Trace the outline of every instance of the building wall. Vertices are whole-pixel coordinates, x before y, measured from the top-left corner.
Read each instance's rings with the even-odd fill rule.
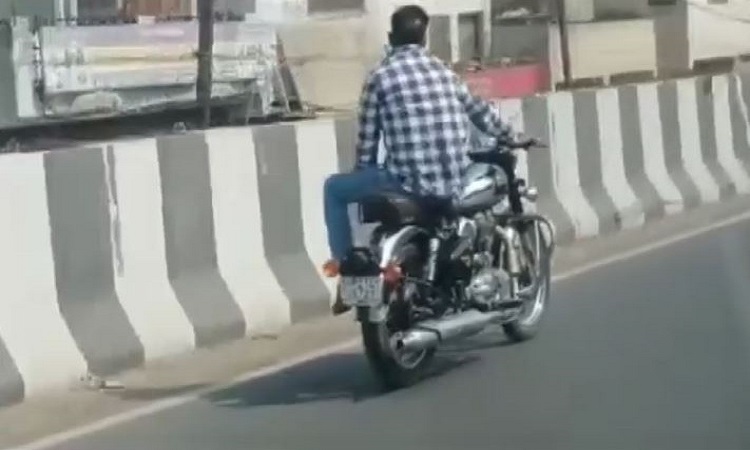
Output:
[[[686,2],[680,2],[673,5],[662,5],[652,7],[655,33],[658,71],[664,76],[669,76],[673,73],[683,73],[691,68],[690,53],[690,44],[688,34],[688,7]]]
[[[254,13],[256,10],[256,0],[215,0],[215,9],[220,12],[228,13],[239,16],[244,16],[245,14]]]
[[[302,20],[306,17],[307,11],[307,0],[256,0],[256,8],[255,13],[261,19],[274,22],[288,23],[292,21]]]
[[[379,53],[368,52],[366,29],[364,19],[355,17],[337,19],[304,21],[282,24],[278,28],[287,66],[292,75],[301,99],[308,104],[324,107],[351,109],[356,107],[365,76],[379,58]]]
[[[565,4],[566,18],[568,22],[587,22],[592,21],[595,17],[595,9],[593,0],[564,0]]]
[[[478,13],[459,14],[457,35],[459,50],[459,60],[463,61],[481,58],[483,54],[483,48],[484,44],[483,39],[484,27],[482,13]]]
[[[14,16],[37,16],[43,19],[53,20],[60,15],[58,0],[51,0],[19,1],[12,2],[7,0],[0,0],[0,18],[8,18]]]
[[[600,77],[607,77],[615,74],[639,71],[650,71],[655,72],[657,67],[655,35],[653,31],[653,21],[649,19],[630,20],[587,23],[569,25],[569,44],[572,75],[574,79]],[[551,66],[553,83],[562,81],[562,74],[559,47],[559,33],[555,25],[550,27]]]
[[[490,60],[494,62],[506,58],[512,60],[520,59],[527,60],[545,61],[548,57],[549,35],[549,24],[545,21],[530,23],[493,23],[492,30],[492,42],[490,56]]]
[[[307,9],[309,14],[327,13],[343,11],[363,11],[365,7],[365,0],[308,0],[308,5]]]
[[[123,0],[77,0],[77,6],[78,16],[82,18],[108,18],[115,17],[119,14],[122,7]]]
[[[649,17],[651,14],[651,7],[648,0],[594,0],[594,15],[598,20],[611,19],[628,19]]]
[[[652,6],[657,2],[654,0],[565,0],[566,10],[568,21],[573,22],[586,22],[594,20],[617,20],[652,17]],[[666,4],[675,4],[685,0],[659,0],[659,3]]]
[[[750,1],[744,0],[734,0],[722,5],[719,5],[697,2],[688,9],[688,22],[690,46],[690,62],[701,59],[750,54]]]
[[[189,0],[125,0],[125,4],[129,9],[130,15],[141,16],[187,16],[194,15],[192,8],[192,2]]]

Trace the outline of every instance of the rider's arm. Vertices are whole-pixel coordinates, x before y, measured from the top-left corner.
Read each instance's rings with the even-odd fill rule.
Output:
[[[503,123],[499,111],[488,102],[471,94],[466,84],[456,75],[455,78],[458,97],[472,123],[481,131],[492,136],[497,137],[512,134],[511,127]]]
[[[377,78],[376,74],[372,74],[368,78],[365,84],[360,102],[359,125],[358,142],[356,148],[356,167],[361,169],[373,166],[377,164],[377,160],[380,136],[381,132],[379,118],[379,111],[380,105]]]

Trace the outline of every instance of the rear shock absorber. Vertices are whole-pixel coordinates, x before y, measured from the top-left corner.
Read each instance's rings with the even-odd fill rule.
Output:
[[[432,237],[429,241],[429,249],[427,271],[427,279],[431,284],[435,281],[437,274],[437,270],[438,260],[440,248],[440,239],[436,237]]]

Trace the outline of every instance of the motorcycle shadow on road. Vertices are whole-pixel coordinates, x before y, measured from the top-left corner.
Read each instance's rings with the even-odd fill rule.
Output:
[[[345,400],[358,403],[392,395],[398,395],[398,391],[387,391],[382,388],[372,373],[365,357],[359,347],[356,352],[338,353],[295,366],[280,372],[240,384],[228,389],[205,396],[204,399],[219,407],[236,408],[248,408],[266,406],[294,405],[318,402]],[[447,346],[438,353],[432,368],[419,385],[428,384],[477,361],[482,357],[477,351],[506,346],[506,342],[492,333],[486,333],[490,335]]]

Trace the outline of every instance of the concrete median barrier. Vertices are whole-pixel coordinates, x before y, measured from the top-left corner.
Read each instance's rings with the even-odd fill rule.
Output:
[[[328,313],[335,285],[320,276],[319,266],[328,256],[322,206],[322,185],[327,175],[353,167],[356,123],[352,116],[342,116],[290,124],[226,128],[151,138],[99,143],[83,147],[28,154],[6,155],[0,158],[0,213],[4,218],[0,229],[0,404],[10,404],[53,389],[63,389],[88,372],[104,376],[154,360],[249,336],[274,334],[295,323]],[[499,102],[500,111],[517,127],[552,144],[521,157],[518,171],[540,190],[539,208],[554,220],[563,243],[640,227],[663,217],[750,191],[750,77],[731,74],[571,92]]]

